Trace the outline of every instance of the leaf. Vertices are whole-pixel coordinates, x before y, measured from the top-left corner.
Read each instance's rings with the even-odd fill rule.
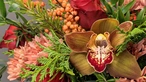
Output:
[[[134,36],[138,34],[145,33],[145,31],[144,31],[139,28],[135,28],[130,32],[131,36]]]
[[[9,8],[8,11],[11,12],[16,11],[19,7],[19,5],[15,3],[12,3]]]
[[[16,16],[18,16],[18,19],[20,17],[26,25],[27,21],[28,22],[26,18],[21,15],[21,14],[16,12]]]
[[[4,20],[4,17],[0,16],[0,26],[2,26],[6,24]]]
[[[104,0],[100,0],[105,6],[107,10],[107,13],[112,14],[113,13],[113,9],[112,8],[108,3],[108,2]]]
[[[18,27],[20,26],[18,23],[10,19],[6,18],[5,22],[8,24],[11,24]]]
[[[135,1],[136,0],[134,0],[132,1],[125,6],[121,8],[121,9],[123,13],[124,14],[129,11],[132,6],[134,5]]]
[[[106,81],[108,82],[115,82],[117,80],[113,78],[114,79],[110,79]]]
[[[111,4],[115,6],[117,4],[118,0],[110,0]]]
[[[7,23],[0,23],[0,26],[3,26]]]
[[[138,13],[136,21],[137,20],[139,20],[143,19],[145,12],[146,12],[146,8],[142,8],[144,9],[140,9],[142,10]]]
[[[5,66],[3,66],[0,70],[0,77],[1,79],[2,75],[5,71],[7,67]]]
[[[6,9],[5,5],[4,0],[1,0],[0,3],[0,12],[3,17],[6,17],[7,15]]]
[[[94,74],[96,77],[98,82],[106,82],[106,79],[102,73],[101,74],[99,73],[94,73]]]
[[[121,6],[123,4],[124,0],[119,0],[118,5]]]
[[[118,8],[118,19],[120,23],[124,22],[125,20],[124,15],[121,8]]]
[[[129,10],[126,14],[125,19],[125,21],[129,21],[130,19],[130,12]]]

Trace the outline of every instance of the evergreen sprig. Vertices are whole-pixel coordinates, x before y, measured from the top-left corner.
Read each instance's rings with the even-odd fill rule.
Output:
[[[45,34],[47,38],[51,41],[52,45],[51,47],[47,47],[43,46],[42,45],[38,43],[43,50],[44,52],[48,53],[48,57],[42,57],[38,59],[38,61],[40,64],[40,66],[32,65],[34,64],[28,65],[26,66],[30,69],[32,70],[23,69],[23,73],[21,75],[22,78],[29,78],[31,75],[32,79],[31,82],[35,82],[38,75],[40,74],[40,81],[44,79],[44,77],[48,74],[51,76],[49,77],[53,76],[54,78],[54,73],[61,72],[71,75],[74,75],[73,71],[70,67],[69,58],[70,49],[66,46],[64,42],[60,42],[60,40],[56,35],[52,29],[51,32],[52,35]]]
[[[20,10],[16,12],[19,12],[21,14],[26,14],[26,12],[28,16],[32,18],[32,19],[27,22],[31,27],[35,27],[32,29],[36,30],[34,29],[44,30],[44,28],[53,29],[57,35],[58,36],[62,37],[61,36],[63,35],[62,28],[63,22],[62,22],[58,19],[54,19],[54,18],[53,16],[49,16],[48,13],[48,12],[47,8],[43,7],[39,6],[41,5],[36,5],[34,8],[33,6],[30,1],[30,0],[27,1],[29,2],[25,5],[29,5],[26,7],[22,1],[16,0],[18,5],[20,6]],[[53,10],[54,7],[51,8],[53,9],[49,9],[49,10]],[[53,6],[55,5],[51,5],[49,6]],[[50,4],[52,3],[50,2],[49,2]]]
[[[143,39],[144,38],[146,38],[146,28],[145,30],[146,26],[146,22],[144,22],[144,23],[140,25],[137,27],[136,27],[131,31],[127,33],[125,33],[126,37],[125,41],[121,44],[122,45],[117,46],[117,54],[115,55],[118,55],[122,52],[127,49],[129,41],[130,42],[137,43]]]

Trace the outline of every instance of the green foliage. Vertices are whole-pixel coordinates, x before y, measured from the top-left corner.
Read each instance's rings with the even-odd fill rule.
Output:
[[[0,80],[4,71],[5,73],[5,71],[7,67],[8,66],[1,65],[0,63],[0,66],[2,66],[0,69]]]
[[[29,70],[23,69],[23,73],[21,75],[22,78],[26,78],[32,76],[32,81],[30,82],[35,82],[36,78],[38,74],[41,74],[40,79],[40,81],[44,79],[44,78],[48,73],[51,77],[53,75],[54,78],[54,73],[61,72],[71,75],[74,75],[73,71],[70,67],[69,59],[70,49],[63,43],[65,42],[60,42],[60,40],[55,34],[53,30],[51,30],[51,33],[52,35],[45,34],[45,35],[51,42],[52,46],[50,47],[45,47],[41,45],[38,42],[38,46],[39,44],[42,49],[43,47],[43,51],[47,53],[48,53],[48,57],[43,57],[38,59],[38,61],[40,64],[40,66],[32,65],[26,65],[32,70]]]
[[[115,13],[113,9],[106,0],[100,0],[105,6],[107,10],[107,14],[112,15],[114,17],[115,17]]]
[[[101,1],[105,6],[107,10],[108,11],[106,11],[109,16],[110,17],[118,19],[120,23],[121,23],[129,19],[130,19],[130,11],[129,11],[132,6],[134,5],[135,1],[136,0],[132,0],[131,2],[124,6],[123,4],[124,0],[110,0],[111,2],[111,4],[107,3],[109,2],[105,0],[101,0]]]
[[[106,76],[104,73],[94,73],[94,75],[95,75],[97,79],[96,82],[115,82],[117,80],[115,78],[109,79],[106,78],[107,74],[106,72]]]
[[[124,6],[122,6],[122,9],[121,7],[122,10],[123,15],[124,14],[130,10],[134,4],[135,2],[135,0],[132,0],[131,2]]]
[[[146,21],[146,8],[144,8],[139,11],[141,12],[137,12],[137,16],[136,20],[133,21],[134,24],[138,26],[142,24],[142,23]]]
[[[14,52],[13,50],[11,50],[3,52],[3,54],[10,56],[11,56],[15,53]]]
[[[0,10],[1,16],[6,17],[7,15],[7,13],[5,5],[4,0],[1,0],[0,3]]]
[[[141,40],[146,37],[146,32],[145,34],[146,28],[145,30],[146,26],[144,22],[146,21],[146,8],[144,8],[139,11],[134,11],[130,12],[132,11],[130,10],[135,3],[136,0],[132,0],[131,2],[126,5],[123,5],[124,0],[110,0],[111,4],[107,3],[109,2],[105,0],[101,0],[102,4],[103,3],[107,10],[107,14],[110,16],[108,17],[115,18],[121,23],[126,21],[130,21],[130,16],[131,12],[133,15],[134,13],[136,17],[137,16],[135,20],[132,20],[133,23],[135,27],[133,30],[127,33],[125,33],[119,29],[117,29],[121,31],[120,32],[125,34],[127,36],[123,44],[119,45],[117,48],[117,55],[118,55],[126,49],[127,49],[127,46],[129,42],[137,42]]]
[[[125,41],[123,42],[125,43],[123,43],[117,47],[117,55],[116,53],[117,56],[122,52],[127,49],[128,43],[131,42],[136,43],[140,41],[144,38],[146,38],[146,22],[144,22],[144,23],[135,28],[131,31],[127,33],[125,33],[126,37]],[[121,33],[123,33],[122,31]]]

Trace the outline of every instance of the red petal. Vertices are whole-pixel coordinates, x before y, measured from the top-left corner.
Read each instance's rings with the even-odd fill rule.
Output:
[[[95,70],[96,71],[100,73],[104,71],[106,67],[106,65],[111,63],[113,59],[113,52],[109,52],[105,54],[98,54],[98,50],[97,53],[90,51],[92,52],[88,52],[87,57],[90,64]],[[102,52],[100,51],[99,51],[100,53]]]
[[[3,35],[3,40],[4,41],[0,42],[0,48],[8,48],[10,50],[14,49],[16,46],[16,42],[17,36],[15,34],[16,29],[17,31],[17,27],[10,25],[6,32],[5,33],[4,37]],[[11,40],[11,42],[7,43],[6,44],[5,40]]]
[[[106,13],[100,10],[96,10],[98,11],[81,11],[77,12],[79,13],[80,21],[80,23],[83,28],[87,30],[89,30],[94,22],[99,19],[106,18],[107,17]]]
[[[74,9],[78,9],[82,10],[89,11],[101,10],[100,4],[100,0],[69,0],[71,1],[71,5]]]

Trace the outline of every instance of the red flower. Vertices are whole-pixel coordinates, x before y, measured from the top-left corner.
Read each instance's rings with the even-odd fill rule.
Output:
[[[16,42],[17,36],[15,34],[16,29],[17,31],[17,27],[12,25],[10,25],[8,29],[6,31],[4,37],[3,35],[3,39],[0,43],[0,48],[8,48],[10,50],[14,49],[15,47],[16,49]]]
[[[99,19],[104,18],[108,17],[107,16],[104,12],[100,10],[95,10],[97,11],[89,11],[83,12],[85,11],[79,11],[78,14],[79,12],[80,21],[80,25],[87,30],[88,30],[92,27],[91,26],[93,23],[94,22]]]
[[[71,4],[74,9],[78,9],[86,11],[91,11],[100,10],[101,9],[100,6],[100,0],[71,0]]]
[[[73,8],[77,10],[80,18],[80,22],[79,20],[81,26],[87,30],[88,30],[92,27],[91,26],[93,23],[94,22],[98,19],[105,18],[107,17],[106,13],[102,11],[101,7],[100,6],[100,0],[71,0],[71,4]]]

